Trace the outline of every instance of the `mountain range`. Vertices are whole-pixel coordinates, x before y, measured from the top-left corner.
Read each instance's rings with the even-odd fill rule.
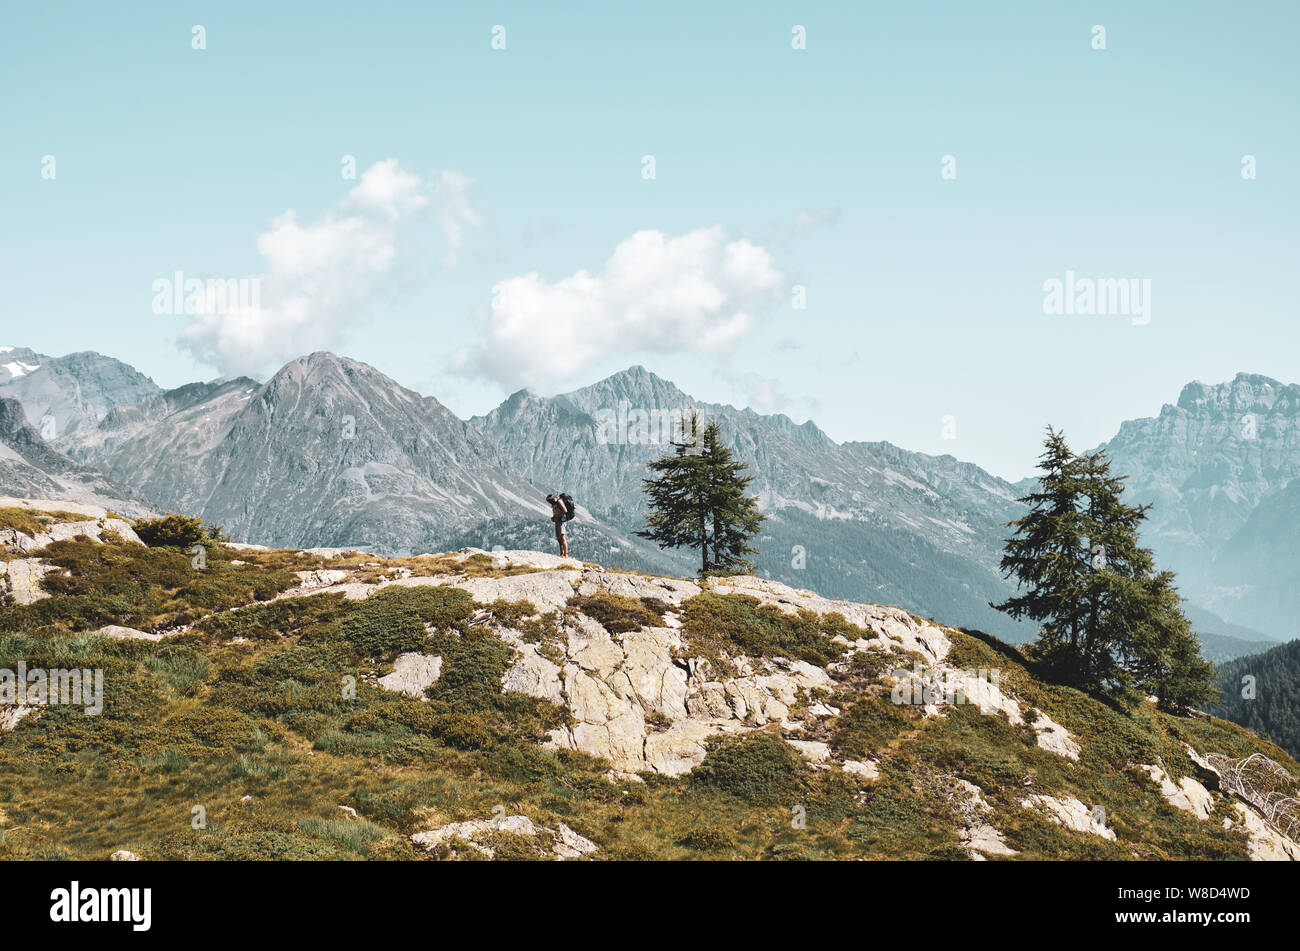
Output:
[[[1013,484],[955,458],[914,453],[887,443],[836,442],[814,424],[697,400],[639,365],[567,394],[545,397],[519,390],[488,414],[463,421],[434,398],[408,390],[367,364],[321,352],[291,361],[264,384],[246,377],[163,389],[122,361],[89,352],[54,359],[23,348],[3,348],[0,387],[7,408],[0,492],[37,498],[67,497],[70,478],[104,501],[198,514],[244,542],[297,547],[355,547],[395,555],[462,547],[543,548],[551,544],[546,492],[568,490],[579,502],[571,533],[575,552],[588,561],[656,573],[688,574],[694,568],[690,553],[660,551],[633,534],[640,527],[645,463],[665,452],[670,423],[692,406],[719,422],[729,444],[749,467],[766,519],[755,560],[761,575],[830,596],[906,605],[927,615],[1023,642],[1035,632],[988,607],[1010,591],[997,569],[1003,540],[1031,480]],[[1249,654],[1296,633],[1296,529],[1300,521],[1300,388],[1243,373],[1218,387],[1192,383],[1156,417],[1125,422],[1106,447],[1136,501],[1153,503],[1144,538],[1176,570],[1196,628],[1212,660]],[[41,492],[31,469],[63,480]]]

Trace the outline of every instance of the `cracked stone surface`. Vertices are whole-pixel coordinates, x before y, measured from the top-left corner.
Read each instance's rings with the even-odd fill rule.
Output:
[[[439,680],[442,664],[442,657],[435,655],[426,655],[414,652],[400,654],[394,662],[394,670],[377,681],[382,689],[406,694],[425,701],[425,689]]]
[[[1116,839],[1115,833],[1105,825],[1104,819],[1081,801],[1072,797],[1059,798],[1036,793],[1021,801],[1021,806],[1025,808],[1042,808],[1052,821],[1071,829],[1100,836],[1112,841]]]
[[[1234,804],[1238,819],[1248,837],[1248,856],[1253,861],[1300,861],[1300,844],[1279,832],[1268,824],[1258,813],[1244,803],[1238,802]],[[1236,823],[1229,817],[1223,824],[1225,829],[1232,829]]]
[[[1183,777],[1176,783],[1159,765],[1141,765],[1140,768],[1147,773],[1156,784],[1160,786],[1161,793],[1168,802],[1178,808],[1191,813],[1201,820],[1208,819],[1214,808],[1213,798],[1210,792],[1200,783],[1189,777]]]
[[[988,823],[982,816],[992,811],[992,806],[985,800],[982,788],[968,781],[958,778],[957,783],[962,798],[958,805],[958,811],[963,820],[959,839],[976,860],[988,855],[1015,855],[1019,853],[1007,845],[1001,832]]]
[[[675,656],[685,647],[679,629],[660,626],[613,636],[594,620],[581,616],[563,628],[563,665],[544,658],[536,648],[509,634],[520,655],[503,677],[503,687],[567,704],[576,723],[552,731],[549,746],[579,750],[609,759],[618,772],[653,771],[675,776],[687,772],[705,758],[705,739],[714,734],[742,731],[784,720],[805,692],[831,684],[828,673],[810,664],[766,660],[751,664],[753,674],[716,681],[707,665],[683,663]],[[667,721],[667,728],[651,731],[645,718],[654,714]]]
[[[59,571],[55,567],[48,565],[35,558],[0,561],[0,594],[8,594],[16,604],[22,605],[31,604],[50,595],[39,587],[41,579],[51,572]]]

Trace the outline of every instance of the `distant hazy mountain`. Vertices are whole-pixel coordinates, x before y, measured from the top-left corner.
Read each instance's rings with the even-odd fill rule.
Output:
[[[1208,659],[1217,663],[1235,658],[1263,652],[1275,646],[1279,641],[1258,630],[1229,622],[1191,602],[1184,602],[1183,609],[1203,646],[1203,655]]]
[[[51,448],[28,422],[22,407],[16,400],[0,397],[0,496],[33,499],[56,499],[100,506],[122,514],[137,517],[148,513],[151,509],[134,491],[111,481],[95,468],[77,462]]]
[[[1164,564],[1178,571],[1183,594],[1225,618],[1281,637],[1300,633],[1296,536],[1300,529],[1300,487],[1292,482],[1300,476],[1300,387],[1257,375],[1239,374],[1231,382],[1217,385],[1194,383],[1185,386],[1176,405],[1165,405],[1157,417],[1127,421],[1106,447],[1118,471],[1126,474],[1133,499],[1154,504],[1143,535]]]
[[[14,398],[22,404],[31,423],[48,440],[56,442],[76,432],[93,427],[115,406],[134,403],[160,392],[159,387],[150,379],[121,361],[92,352],[79,352],[60,357],[48,357],[27,348],[0,347],[0,397]]]
[[[1300,635],[1300,478],[1296,478],[1285,487],[1264,498],[1243,525],[1217,552],[1213,569],[1217,604],[1231,606],[1233,615],[1246,622]]]

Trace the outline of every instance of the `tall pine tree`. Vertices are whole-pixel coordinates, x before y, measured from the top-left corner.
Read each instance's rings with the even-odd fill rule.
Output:
[[[1028,618],[1040,624],[1037,653],[1049,668],[1068,671],[1080,668],[1080,639],[1087,607],[1085,597],[1088,555],[1083,546],[1083,525],[1080,510],[1083,488],[1078,463],[1062,435],[1050,427],[1039,463],[1040,474],[1037,490],[1018,500],[1030,507],[1027,515],[1011,523],[1013,538],[1007,539],[1000,565],[1003,575],[1017,579],[1018,593],[996,607],[1017,619]]]
[[[1110,460],[1102,450],[1080,457],[1071,452],[1062,434],[1048,427],[1038,489],[1020,500],[1030,506],[1027,515],[1011,523],[1015,534],[1007,541],[1001,565],[1004,574],[1017,580],[1018,594],[996,607],[1018,618],[1028,617],[1041,623],[1035,651],[1051,676],[1067,684],[1130,698],[1140,692],[1154,694],[1165,708],[1179,710],[1214,696],[1210,681],[1214,668],[1200,657],[1200,647],[1182,610],[1171,572],[1156,572],[1153,553],[1139,543],[1139,529],[1150,507],[1123,502],[1124,478],[1112,474]]]
[[[708,571],[722,573],[754,570],[754,565],[743,557],[747,554],[757,553],[759,549],[750,545],[750,540],[758,534],[764,518],[758,509],[756,498],[747,494],[753,478],[743,475],[748,466],[735,460],[731,449],[722,443],[720,429],[716,421],[711,421],[704,429],[702,443],[709,516],[712,532],[711,538],[712,558]]]
[[[656,541],[661,548],[692,547],[701,553],[701,575],[754,569],[743,556],[758,551],[748,543],[759,531],[763,519],[755,499],[747,494],[752,478],[742,474],[747,467],[735,460],[731,449],[723,444],[716,421],[703,426],[697,413],[693,412],[681,421],[682,442],[673,441],[673,451],[648,465],[653,477],[642,482],[652,511],[646,515],[647,528],[635,534]]]

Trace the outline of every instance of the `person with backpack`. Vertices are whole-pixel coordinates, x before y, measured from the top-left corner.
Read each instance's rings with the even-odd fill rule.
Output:
[[[552,508],[552,521],[554,522],[556,539],[559,545],[561,557],[569,557],[569,551],[565,523],[573,518],[575,513],[575,507],[572,497],[564,492],[557,496],[553,494],[546,497]]]

